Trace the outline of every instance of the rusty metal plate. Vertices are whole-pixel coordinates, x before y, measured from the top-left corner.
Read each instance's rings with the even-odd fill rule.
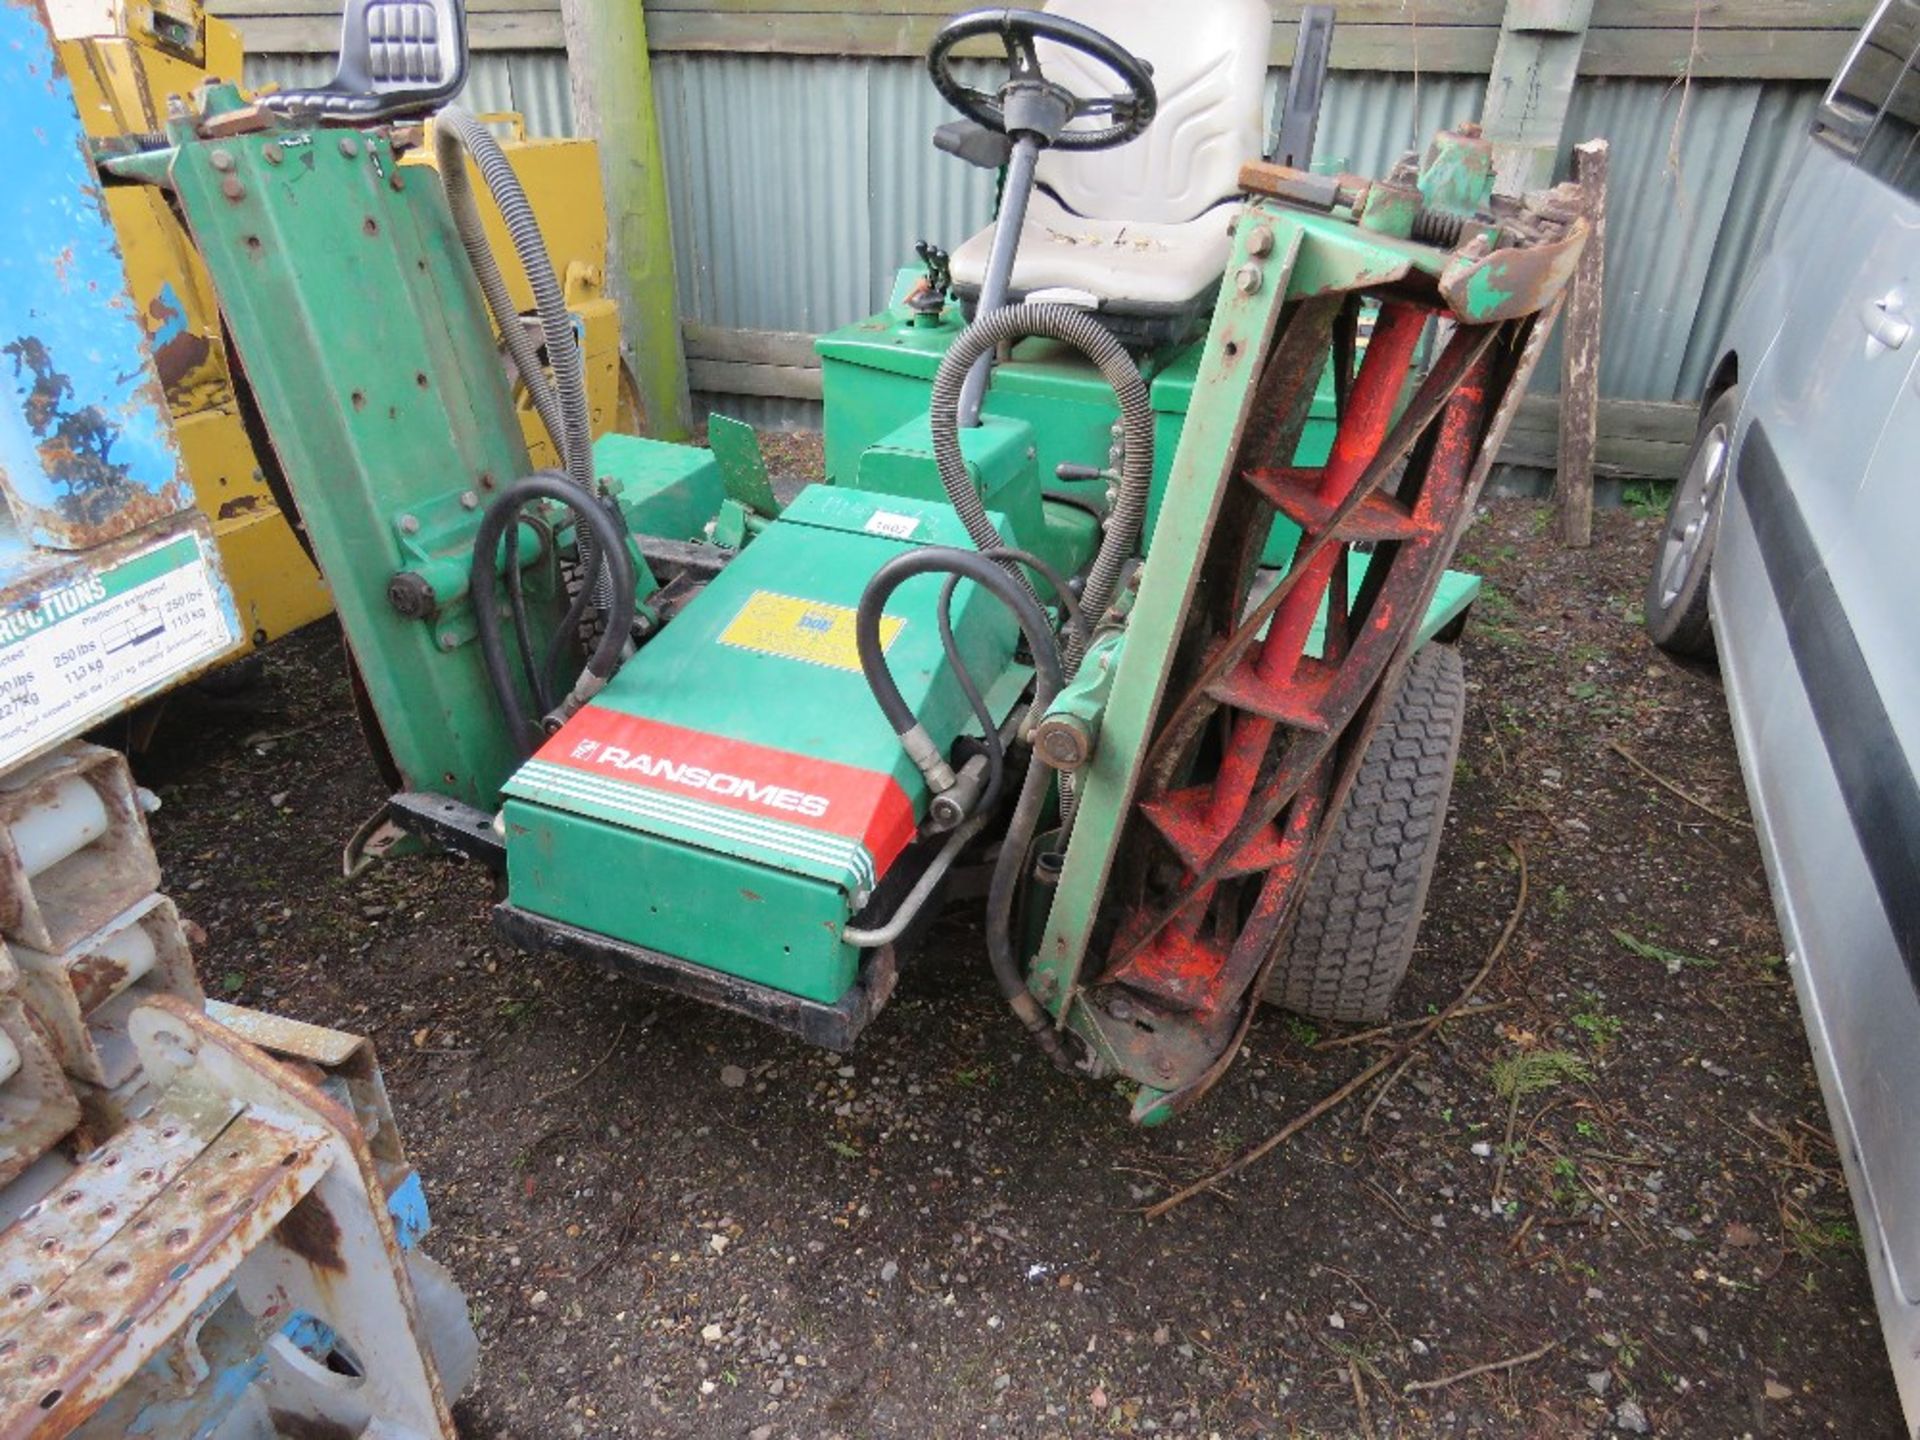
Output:
[[[332,1165],[325,1129],[253,1111],[230,1122],[156,1198],[0,1339],[0,1440],[67,1431],[105,1403],[200,1307],[224,1286],[250,1252],[275,1230]],[[91,1186],[84,1171],[71,1189],[84,1194]]]

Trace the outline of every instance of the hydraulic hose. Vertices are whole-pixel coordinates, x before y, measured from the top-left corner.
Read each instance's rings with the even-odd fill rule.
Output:
[[[1001,562],[974,551],[945,547],[930,547],[903,552],[882,566],[867,583],[856,611],[856,642],[862,671],[876,701],[908,753],[936,793],[952,788],[956,778],[950,765],[905,700],[891,674],[880,633],[885,604],[900,585],[921,574],[957,574],[982,586],[1008,606],[1025,636],[1035,664],[1035,712],[1041,713],[1063,684],[1060,653],[1051,628],[1035,594],[1023,575],[1003,569]]]
[[[987,900],[986,939],[990,966],[1007,1003],[1036,1042],[1058,1065],[1067,1066],[1068,1060],[1048,1014],[1027,987],[1012,935],[1013,916],[1020,880],[1047,797],[1048,783],[1054,773],[1036,759],[1031,760],[992,872]]]
[[[437,114],[434,125],[436,159],[455,225],[499,331],[570,478],[589,494],[595,490],[590,422],[583,361],[573,322],[533,211],[510,162],[491,130],[467,109],[450,105]],[[534,299],[553,382],[550,386],[538,353],[522,326],[487,238],[464,162],[471,155],[499,210]],[[597,607],[606,612],[619,600],[610,569],[598,563],[593,542],[583,538],[581,549],[582,572]]]
[[[616,601],[597,645],[570,691],[553,712],[556,719],[570,715],[601,689],[619,666],[635,616],[635,576],[621,527],[605,504],[557,471],[541,471],[507,486],[483,514],[476,535],[468,588],[483,662],[509,731],[525,753],[532,753],[545,738],[545,729],[531,721],[522,702],[507,654],[494,592],[503,538],[518,526],[520,510],[531,501],[545,499],[565,505],[577,516],[579,539],[591,534],[604,558]],[[507,564],[518,565],[516,550],[508,555]]]
[[[1147,384],[1122,344],[1091,313],[1062,305],[1018,304],[979,315],[953,342],[937,371],[931,391],[930,418],[934,459],[949,501],[980,550],[998,550],[1003,544],[968,473],[959,440],[959,405],[968,374],[976,360],[1005,343],[1031,336],[1050,338],[1082,351],[1100,370],[1119,400],[1124,441],[1121,484],[1082,594],[1082,608],[1096,626],[1116,595],[1123,566],[1136,550],[1144,522],[1153,469],[1153,414]],[[1088,641],[1084,635],[1070,632],[1062,662],[1066,678],[1074,676]],[[1035,594],[1016,561],[1004,557],[999,563],[1029,595]]]

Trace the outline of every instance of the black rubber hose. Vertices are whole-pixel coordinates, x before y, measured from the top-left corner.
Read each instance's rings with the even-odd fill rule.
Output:
[[[988,779],[975,810],[977,814],[989,814],[998,800],[1004,784],[1005,764],[1005,746],[985,698],[960,652],[952,624],[951,605],[954,594],[963,577],[951,573],[943,585],[937,609],[938,630],[947,662],[982,731],[988,762]]]
[[[607,508],[558,471],[542,471],[506,486],[483,514],[475,537],[469,592],[482,659],[508,729],[524,753],[531,754],[545,738],[545,729],[529,720],[509,664],[493,589],[499,573],[500,545],[511,528],[517,530],[519,511],[528,503],[542,498],[568,506],[578,518],[581,532],[593,534],[615,588],[615,603],[598,645],[561,706],[575,708],[603,687],[620,663],[636,611],[635,576],[620,527]],[[518,565],[517,548],[507,563]]]
[[[543,713],[552,709],[553,703],[549,686],[541,671],[535,652],[525,600],[524,576],[518,562],[516,525],[513,551],[506,566],[505,575],[509,606],[524,677],[536,705]],[[522,516],[519,521],[540,533],[538,525]]]
[[[946,547],[929,547],[900,553],[877,570],[864,589],[856,613],[856,641],[862,670],[875,699],[912,759],[936,790],[948,789],[953,782],[951,768],[904,699],[888,667],[880,633],[885,604],[899,586],[914,577],[929,573],[956,574],[979,585],[1008,606],[1025,636],[1034,659],[1036,710],[1044,710],[1063,682],[1059,649],[1040,603],[1025,579],[1009,576],[999,562],[975,551]]]
[[[1053,565],[1029,551],[1013,547],[997,546],[981,553],[994,560],[1012,559],[1033,570],[1046,580],[1061,607],[1066,628],[1070,635],[1077,634],[1085,640],[1087,633],[1084,615],[1079,602],[1064,578]]]
[[[1059,1066],[1069,1063],[1050,1017],[1028,989],[1012,935],[1014,909],[1025,864],[1045,802],[1052,771],[1036,759],[1031,759],[991,875],[987,900],[986,940],[990,965],[1006,1002],[1039,1046]]]

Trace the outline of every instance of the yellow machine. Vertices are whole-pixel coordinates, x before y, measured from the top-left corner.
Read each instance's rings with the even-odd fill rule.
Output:
[[[267,468],[248,432],[208,276],[190,238],[160,191],[144,186],[110,187],[105,195],[199,506],[211,521],[248,641],[236,656],[331,612],[331,596],[276,500]],[[62,64],[71,80],[84,126],[95,140],[164,129],[166,97],[191,94],[206,78],[240,80],[245,56],[238,31],[189,0],[94,3],[52,3]],[[519,115],[485,116],[512,131],[503,145],[530,199],[582,336],[593,433],[639,427],[630,385],[622,385],[618,309],[603,292],[607,231],[596,145],[588,140],[528,138]],[[531,403],[519,393],[520,412],[534,465],[553,466],[558,460]],[[483,185],[477,187],[491,240],[499,253],[508,253],[504,229]],[[531,314],[533,298],[517,268],[508,277],[516,306]],[[431,145],[412,150],[404,163],[432,165]]]
[[[645,433],[635,391],[621,362],[618,308],[604,292],[607,225],[597,146],[590,140],[528,138],[521,115],[500,111],[476,117],[492,126],[504,126],[511,132],[501,143],[533,210],[580,335],[593,437],[609,432]],[[523,385],[515,387],[515,403],[534,467],[555,469],[561,462]],[[496,254],[511,255],[511,242],[499,213],[473,164],[469,162],[488,240]],[[530,285],[517,266],[503,267],[513,305],[523,316],[534,317],[535,304]],[[429,120],[427,141],[402,158],[402,165],[434,166],[435,156]]]

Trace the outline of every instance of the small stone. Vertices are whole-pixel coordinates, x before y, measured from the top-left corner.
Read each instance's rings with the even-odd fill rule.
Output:
[[[1344,1330],[1346,1326],[1345,1316],[1336,1311],[1327,1318],[1329,1326],[1337,1330]]]
[[[700,1382],[699,1387],[700,1394],[704,1396],[713,1394],[717,1388],[717,1382],[711,1379],[705,1379]]]
[[[1604,1397],[1612,1382],[1613,1376],[1611,1370],[1600,1370],[1593,1372],[1589,1372],[1585,1377],[1587,1386],[1597,1396]]]
[[[882,1283],[891,1283],[898,1277],[899,1269],[897,1262],[890,1260],[881,1267],[880,1276]]]
[[[1096,1386],[1089,1395],[1089,1403],[1096,1412],[1102,1412],[1108,1407],[1108,1396],[1102,1387]]]
[[[1169,1327],[1162,1325],[1154,1330],[1152,1337],[1153,1343],[1157,1346],[1164,1346],[1170,1343],[1171,1337]]]
[[[1011,1381],[1010,1374],[1002,1373],[995,1377],[992,1383],[995,1392],[1003,1392],[1009,1388]]]
[[[758,1426],[749,1432],[748,1440],[772,1440],[773,1428],[771,1424]]]
[[[701,1330],[701,1340],[711,1343],[717,1343],[723,1338],[723,1328],[717,1323],[710,1323]]]
[[[727,1088],[743,1088],[749,1076],[743,1067],[729,1064],[723,1067],[720,1072],[720,1083]]]
[[[1479,1141],[1471,1145],[1471,1151],[1476,1157],[1487,1158],[1492,1155],[1492,1147],[1490,1143],[1485,1141]]]
[[[709,1237],[708,1245],[711,1251],[716,1255],[724,1254],[730,1242],[727,1236],[716,1233]]]
[[[1650,1433],[1650,1425],[1644,1409],[1635,1401],[1630,1399],[1622,1402],[1614,1411],[1614,1423],[1619,1430],[1631,1434],[1642,1435]]]
[[[1416,1356],[1426,1356],[1429,1352],[1429,1347],[1424,1341],[1416,1337],[1409,1342],[1409,1351]]]
[[[529,1298],[529,1302],[532,1308],[538,1309],[544,1307],[549,1301],[549,1293],[542,1289],[534,1292]]]
[[[1767,1378],[1764,1383],[1764,1392],[1767,1400],[1778,1403],[1793,1398],[1794,1390],[1772,1378]]]

